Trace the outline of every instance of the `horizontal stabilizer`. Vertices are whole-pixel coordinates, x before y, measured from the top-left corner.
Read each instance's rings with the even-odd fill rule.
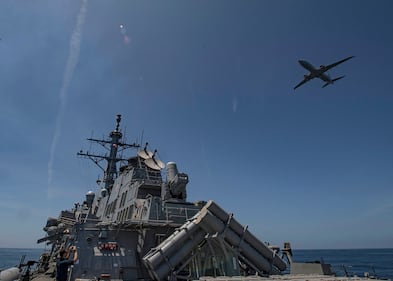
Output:
[[[345,77],[346,76],[340,76],[340,77],[333,79],[332,82],[334,82],[341,79]]]
[[[334,79],[333,79],[329,82],[325,83],[322,87],[323,88],[329,85],[330,84],[332,84],[336,81],[341,79],[345,77],[346,76],[341,76],[339,77],[338,77]]]

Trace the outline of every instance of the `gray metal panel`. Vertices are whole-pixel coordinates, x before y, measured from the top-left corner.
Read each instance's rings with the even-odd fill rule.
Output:
[[[303,274],[313,274],[328,275],[332,275],[333,273],[331,270],[331,266],[330,264],[310,263],[299,263],[295,262],[291,264],[290,274],[296,274],[294,275]]]

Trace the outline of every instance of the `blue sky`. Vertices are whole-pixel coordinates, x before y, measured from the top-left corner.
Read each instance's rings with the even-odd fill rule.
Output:
[[[392,89],[393,41],[392,1],[386,1],[107,1],[25,1],[3,0],[0,4],[0,126],[2,133],[0,148],[0,219],[1,223],[0,247],[38,247],[36,240],[44,235],[42,229],[48,216],[57,217],[61,210],[71,208],[74,202],[82,201],[87,190],[96,190],[95,181],[101,174],[94,164],[75,156],[80,149],[100,152],[99,148],[90,148],[85,139],[92,136],[100,138],[114,128],[117,113],[123,114],[122,129],[129,142],[148,140],[164,162],[176,161],[180,171],[189,173],[188,197],[190,201],[213,199],[264,241],[280,245],[286,240],[299,249],[393,247],[393,93]],[[345,79],[322,89],[323,81],[313,80],[294,91],[293,87],[308,73],[296,61],[304,58],[316,66],[329,64],[351,55],[357,57],[328,72],[333,77],[346,75]]]

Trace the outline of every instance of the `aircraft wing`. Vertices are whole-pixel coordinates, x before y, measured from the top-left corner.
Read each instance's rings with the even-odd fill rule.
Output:
[[[304,79],[298,84],[294,87],[294,90],[301,86],[310,80],[311,79],[305,79],[307,78]]]
[[[322,87],[323,88],[329,85],[334,83],[336,81],[341,79],[345,77],[346,76],[342,76],[338,77],[334,79],[332,79],[332,80],[325,83]]]
[[[327,71],[336,66],[354,57],[355,56],[352,56],[348,57],[344,59],[329,65],[325,66],[324,70]]]

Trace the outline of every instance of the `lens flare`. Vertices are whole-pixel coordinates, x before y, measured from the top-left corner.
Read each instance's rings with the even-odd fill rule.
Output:
[[[120,25],[120,33],[121,33],[123,37],[123,41],[125,44],[129,44],[131,40],[129,39],[131,38],[127,35],[127,31],[125,25],[121,24]]]

